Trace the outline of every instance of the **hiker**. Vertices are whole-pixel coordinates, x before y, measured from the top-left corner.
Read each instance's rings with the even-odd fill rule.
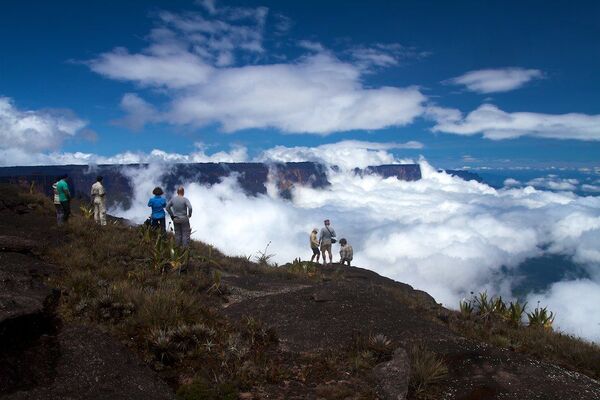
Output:
[[[102,226],[106,225],[106,213],[105,190],[103,184],[102,185],[103,177],[101,176],[97,176],[96,181],[91,188],[91,197],[94,210],[94,219],[96,223],[102,225]]]
[[[55,208],[56,212],[57,224],[59,226],[63,224],[64,213],[63,212],[63,208],[60,202],[60,199],[57,187],[58,183],[59,182],[61,178],[59,176],[56,181],[52,186],[53,192],[53,201]]]
[[[311,262],[313,262],[316,256],[316,262],[319,263],[320,255],[319,246],[319,242],[317,236],[318,231],[316,227],[311,231],[309,243],[313,253],[311,258]]]
[[[343,266],[347,261],[347,265],[350,266],[350,264],[353,258],[353,251],[352,246],[348,244],[346,239],[342,238],[339,242],[341,247],[340,250],[340,262]]]
[[[64,174],[65,175],[60,176],[59,180],[56,184],[56,191],[58,195],[58,199],[62,209],[62,221],[61,225],[67,222],[70,216],[71,210],[70,208],[71,196],[67,182],[68,175]]]
[[[154,197],[150,198],[148,205],[152,209],[151,220],[151,226],[156,229],[160,227],[161,233],[166,234],[166,218],[165,220],[166,214],[165,215],[166,200],[162,196],[164,192],[161,187],[155,187],[152,193],[153,193]]]
[[[184,188],[180,186],[177,190],[177,196],[170,199],[166,206],[166,209],[172,219],[174,226],[176,244],[183,247],[187,247],[189,246],[191,231],[189,218],[190,219],[192,215],[192,207],[190,202],[184,195]]]
[[[323,256],[323,265],[326,265],[326,253],[329,252],[329,264],[332,264],[332,247],[331,249],[332,243],[336,242],[335,236],[336,236],[335,230],[331,227],[329,219],[325,219],[324,222],[324,226],[321,230],[319,236],[320,249]]]

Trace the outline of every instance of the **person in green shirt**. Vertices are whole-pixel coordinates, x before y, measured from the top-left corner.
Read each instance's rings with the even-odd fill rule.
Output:
[[[70,206],[71,196],[68,185],[66,181],[68,177],[67,175],[62,175],[56,185],[56,190],[58,195],[58,199],[62,207],[63,211],[63,223],[66,223],[68,221],[70,214]]]

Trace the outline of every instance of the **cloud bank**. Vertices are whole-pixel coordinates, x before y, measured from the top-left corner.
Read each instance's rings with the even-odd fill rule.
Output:
[[[384,275],[427,291],[447,306],[454,307],[471,291],[487,290],[508,297],[518,281],[503,270],[516,271],[525,259],[553,253],[568,257],[587,268],[590,279],[557,283],[544,292],[530,295],[540,299],[562,315],[556,322],[558,329],[599,341],[600,309],[584,306],[585,316],[576,309],[584,302],[596,298],[600,281],[600,251],[596,248],[600,238],[600,197],[580,197],[568,192],[539,191],[531,187],[496,190],[484,184],[463,180],[435,170],[424,160],[420,161],[424,179],[416,182],[406,182],[374,175],[358,176],[349,171],[355,159],[357,167],[366,158],[381,159],[383,150],[362,145],[355,157],[349,156],[347,144],[311,152],[304,148],[280,148],[261,156],[267,161],[272,154],[275,160],[296,159],[303,153],[313,157],[326,153],[328,164],[346,164],[346,169],[330,170],[328,178],[332,185],[324,190],[298,186],[292,190],[292,201],[282,200],[272,189],[267,195],[247,196],[239,187],[234,176],[210,187],[184,181],[186,192],[195,209],[192,221],[195,238],[208,242],[230,254],[252,256],[272,241],[269,251],[275,254],[275,262],[284,263],[299,257],[307,259],[311,253],[306,244],[308,232],[328,217],[341,237],[346,237],[355,249],[355,265],[372,269]],[[137,189],[134,208],[121,212],[123,216],[141,221],[148,215],[146,204],[151,188],[161,180],[162,167],[153,166],[154,170],[130,170],[131,178]],[[562,301],[566,293],[576,293],[581,300],[576,302]]]
[[[543,77],[542,71],[535,69],[526,69],[513,67],[511,68],[486,69],[471,71],[459,76],[443,82],[447,84],[460,85],[464,86],[471,91],[484,94],[499,92],[504,92],[514,90],[520,88],[528,82],[535,79],[539,79]]]
[[[527,112],[506,112],[491,104],[484,104],[465,116],[458,109],[445,108],[433,106],[427,109],[427,115],[436,122],[433,131],[463,135],[472,135],[481,134],[486,138],[494,140],[510,139],[525,136],[556,139],[572,139],[594,141],[600,140],[600,115],[592,115],[573,113],[557,115]]]
[[[255,128],[264,129],[273,128],[285,133],[308,133],[324,135],[341,131],[378,129],[409,124],[422,113],[426,98],[416,86],[402,88],[390,86],[366,87],[363,82],[366,66],[388,66],[397,63],[400,56],[413,51],[396,44],[378,44],[372,48],[356,48],[351,51],[356,63],[344,62],[323,47],[315,48],[295,60],[283,63],[265,63],[263,41],[265,23],[268,13],[267,8],[215,8],[204,6],[209,12],[208,16],[198,12],[178,13],[160,12],[158,25],[148,36],[149,45],[140,52],[131,52],[123,48],[117,48],[87,62],[94,72],[111,79],[133,82],[141,87],[159,90],[165,95],[166,100],[158,112],[137,94],[128,93],[123,97],[122,108],[129,114],[121,120],[126,125],[139,130],[145,123],[164,122],[179,125],[203,126],[218,124],[226,132]]]

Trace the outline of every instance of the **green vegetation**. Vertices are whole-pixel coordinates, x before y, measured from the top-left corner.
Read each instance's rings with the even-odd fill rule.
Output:
[[[460,301],[459,310],[449,322],[450,328],[462,335],[480,340],[502,347],[529,354],[537,358],[551,362],[572,370],[583,373],[595,379],[600,378],[600,346],[563,333],[557,332],[551,328],[556,314],[538,306],[531,312],[527,312],[527,305],[517,301],[511,302],[507,305],[501,297],[488,297],[487,292],[476,294],[471,299]]]
[[[430,398],[430,391],[433,385],[437,383],[447,375],[448,369],[444,360],[433,352],[428,350],[421,344],[416,344],[411,347],[408,353],[410,361],[411,371],[409,383],[409,389],[412,395],[417,398]]]

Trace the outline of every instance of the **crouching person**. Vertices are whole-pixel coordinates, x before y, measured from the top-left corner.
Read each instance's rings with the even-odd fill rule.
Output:
[[[166,209],[172,220],[174,225],[175,241],[177,245],[184,247],[188,247],[189,245],[191,233],[190,221],[189,220],[192,215],[192,207],[190,202],[184,195],[184,188],[180,186],[177,190],[177,196],[171,198],[167,204]]]
[[[346,239],[342,238],[339,243],[340,243],[341,248],[340,249],[340,263],[344,265],[346,262],[349,267],[353,258],[353,251],[352,246],[348,244]]]

